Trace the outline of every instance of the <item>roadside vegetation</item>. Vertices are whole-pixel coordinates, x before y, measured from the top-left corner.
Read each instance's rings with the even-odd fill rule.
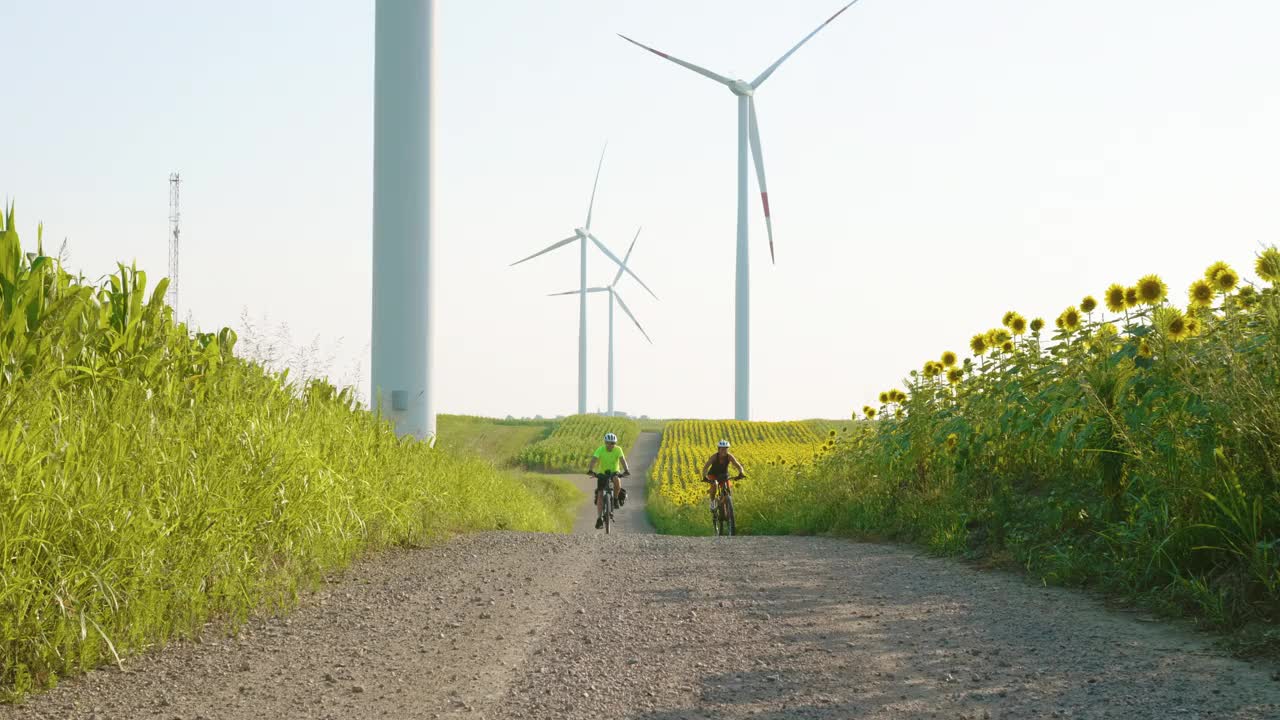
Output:
[[[438,432],[440,439],[438,446],[487,458],[500,467],[511,467],[517,465],[517,458],[524,447],[549,436],[558,423],[553,420],[538,420],[502,419],[471,416],[440,414],[437,419]]]
[[[1280,252],[1272,246],[1257,257],[1254,283],[1223,263],[1214,263],[1188,289],[1172,292],[1155,274],[1084,297],[1049,322],[1008,311],[999,326],[973,335],[967,359],[947,348],[856,414],[862,420],[816,463],[774,469],[735,496],[741,528],[748,532],[839,533],[914,541],[935,551],[1018,565],[1044,582],[1093,587],[1175,613],[1188,613],[1219,629],[1243,629],[1244,642],[1276,650],[1280,617],[1280,291]],[[770,498],[748,494],[767,487]]]
[[[315,379],[299,384],[234,355],[235,332],[197,333],[176,322],[165,302],[166,280],[149,289],[145,272],[126,265],[96,284],[70,274],[36,242],[32,253],[21,247],[11,208],[0,223],[0,605],[0,699],[14,700],[59,678],[197,632],[209,620],[235,625],[252,613],[291,605],[301,590],[365,552],[393,545],[417,545],[454,533],[499,528],[563,532],[569,526],[564,513],[577,492],[561,481],[541,478],[526,482],[480,458],[397,439],[390,426],[355,403],[352,393]]]

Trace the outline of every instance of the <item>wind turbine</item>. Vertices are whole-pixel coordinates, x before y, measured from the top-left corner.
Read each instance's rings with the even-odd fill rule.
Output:
[[[540,251],[511,264],[513,266],[517,265],[576,241],[580,242],[580,281],[579,328],[578,383],[578,414],[585,414],[587,405],[586,396],[586,352],[587,344],[586,295],[588,291],[586,279],[587,265],[587,243],[592,243],[624,271],[630,275],[656,299],[656,294],[591,232],[591,224],[594,202],[604,155],[602,151],[593,186],[585,227],[574,228],[574,235],[557,242]]]
[[[754,81],[733,80],[640,43],[624,35],[620,37],[663,58],[726,86],[738,99],[737,241],[736,252],[735,353],[735,419],[749,420],[749,286],[747,200],[748,171],[747,164],[748,142],[753,157],[769,238],[771,261],[774,261],[773,232],[753,94],[794,52],[856,2],[852,0],[767,68]]]
[[[640,233],[638,230],[612,282],[606,287],[594,287],[585,289],[587,293],[608,292],[610,301],[609,306],[609,339],[608,362],[608,407],[607,414],[612,417],[615,413],[614,404],[614,305],[615,300],[648,341],[652,344],[651,339],[616,291],[616,285],[621,279]],[[582,293],[576,290],[560,293],[555,293],[551,296],[561,296]]]

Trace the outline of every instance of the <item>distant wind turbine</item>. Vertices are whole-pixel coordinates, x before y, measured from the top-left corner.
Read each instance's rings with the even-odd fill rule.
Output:
[[[616,291],[616,286],[621,279],[623,274],[628,268],[627,264],[640,234],[639,229],[612,282],[606,287],[594,287],[585,289],[587,293],[608,292],[610,300],[609,307],[609,319],[608,378],[608,407],[607,414],[612,417],[615,413],[614,402],[614,379],[615,375],[614,350],[614,304],[615,300],[644,336],[646,340],[653,344],[651,339]],[[558,296],[582,294],[576,290],[560,293],[555,293],[551,296]]]
[[[587,405],[586,392],[586,354],[587,342],[586,295],[588,291],[586,279],[587,265],[587,243],[591,242],[619,267],[621,272],[625,272],[630,275],[647,291],[656,298],[656,294],[591,232],[591,224],[595,197],[604,156],[604,150],[602,150],[592,191],[585,227],[575,228],[572,236],[559,241],[536,253],[515,262],[512,266],[520,264],[575,241],[580,242],[580,280],[579,327],[578,388],[578,414],[585,414]]]
[[[726,86],[738,99],[737,247],[736,252],[735,355],[735,419],[749,420],[749,285],[747,199],[748,170],[747,165],[748,141],[754,162],[769,238],[771,262],[774,258],[772,225],[753,94],[775,70],[805,43],[858,0],[852,0],[749,83],[743,80],[733,80],[640,43],[624,35],[620,37],[663,58]]]

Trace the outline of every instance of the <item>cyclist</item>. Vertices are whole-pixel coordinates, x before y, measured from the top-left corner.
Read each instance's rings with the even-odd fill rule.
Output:
[[[734,479],[745,477],[745,471],[742,465],[729,451],[730,443],[726,438],[719,441],[717,451],[705,462],[700,475],[704,482],[710,482],[710,506],[713,513],[715,512],[715,507],[717,488],[720,483],[727,483],[730,479],[728,473],[730,465],[735,467],[738,474]]]
[[[629,467],[623,451],[617,444],[617,436],[610,431],[604,437],[604,445],[596,449],[590,461],[586,474],[597,479],[595,498],[597,512],[596,529],[603,528],[602,492],[610,478],[612,478],[614,493],[617,500],[617,505],[620,509],[625,502],[626,492],[621,486],[619,478],[630,474]],[[601,472],[598,474],[592,472],[599,461]],[[618,472],[620,465],[623,471],[620,476]]]

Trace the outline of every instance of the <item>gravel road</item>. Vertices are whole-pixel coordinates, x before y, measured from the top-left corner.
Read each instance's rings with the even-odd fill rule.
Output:
[[[967,718],[1280,718],[1280,686],[1273,665],[1241,663],[1214,650],[1207,638],[1133,614],[1108,610],[1096,599],[1074,591],[1037,587],[1014,575],[985,572],[902,548],[823,538],[671,538],[628,530],[607,536],[592,530],[571,537],[500,532],[465,536],[426,550],[387,552],[367,560],[313,594],[290,617],[255,620],[238,635],[185,643],[70,681],[20,707],[0,707],[0,720],[35,718],[283,719],[288,718],[631,718],[642,720],[697,718]]]

